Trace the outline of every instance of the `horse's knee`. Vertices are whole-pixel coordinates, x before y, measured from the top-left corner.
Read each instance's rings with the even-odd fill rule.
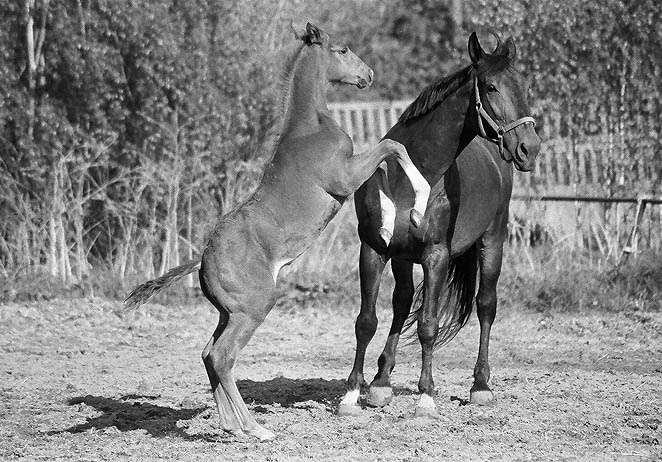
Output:
[[[356,319],[355,328],[355,332],[357,337],[361,338],[365,338],[367,337],[372,338],[377,330],[378,323],[378,319],[374,313],[360,313]]]
[[[480,322],[485,323],[492,324],[496,316],[497,300],[496,293],[491,293],[489,294],[479,294],[476,299],[477,309],[477,314]]]
[[[438,321],[430,319],[419,319],[417,328],[417,332],[419,340],[422,345],[433,344],[437,337],[438,329]]]

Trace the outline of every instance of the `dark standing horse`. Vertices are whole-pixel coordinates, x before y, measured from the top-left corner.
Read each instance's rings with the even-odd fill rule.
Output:
[[[527,87],[523,78],[511,65],[516,52],[513,41],[500,42],[492,55],[483,51],[476,36],[472,33],[468,45],[471,65],[428,86],[406,110],[384,138],[398,141],[405,145],[414,163],[432,186],[428,210],[419,228],[412,228],[403,212],[412,206],[412,192],[398,167],[389,161],[387,174],[381,168],[355,193],[355,205],[359,221],[361,305],[355,328],[357,346],[354,365],[348,380],[348,391],[341,403],[338,413],[350,415],[361,411],[357,403],[360,387],[364,384],[363,368],[366,349],[377,328],[375,305],[383,269],[390,258],[395,282],[392,301],[394,314],[388,340],[378,362],[378,372],[368,391],[367,404],[382,407],[392,398],[390,378],[395,362],[396,347],[404,324],[409,315],[415,292],[412,276],[412,263],[422,264],[424,281],[418,293],[417,332],[422,348],[422,370],[418,386],[421,396],[416,411],[417,415],[436,414],[432,368],[433,347],[450,340],[466,322],[472,310],[478,268],[481,274],[477,300],[477,312],[480,324],[480,344],[470,402],[485,403],[494,400],[487,383],[489,379],[488,350],[490,331],[496,312],[496,287],[502,264],[503,243],[507,235],[508,207],[512,189],[512,165],[523,172],[531,170],[540,147],[540,139],[534,129],[533,119],[528,116]],[[383,234],[380,200],[385,194],[393,197],[397,212],[392,240],[387,246]]]
[[[137,287],[127,298],[127,305],[134,306],[145,302],[154,294],[199,268],[201,290],[219,312],[219,322],[202,355],[219,413],[222,428],[229,432],[250,434],[262,440],[272,439],[274,434],[258,424],[250,414],[235,384],[234,367],[239,353],[277,301],[276,280],[280,269],[303,253],[321,233],[346,200],[377,168],[386,158],[397,157],[397,161],[411,177],[412,185],[417,192],[410,218],[416,227],[425,213],[430,187],[413,165],[402,145],[392,140],[383,140],[374,149],[354,156],[352,142],[333,119],[327,107],[326,93],[330,83],[344,83],[364,88],[372,83],[373,71],[346,47],[332,46],[327,34],[308,23],[301,43],[286,66],[281,107],[281,125],[273,144],[266,146],[272,155],[257,189],[248,200],[223,217],[211,233],[201,260],[188,263],[173,269],[161,277]]]

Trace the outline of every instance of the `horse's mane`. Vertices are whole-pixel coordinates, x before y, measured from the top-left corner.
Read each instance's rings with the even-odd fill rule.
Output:
[[[270,128],[265,142],[264,147],[269,150],[269,158],[273,157],[280,143],[285,128],[288,124],[291,117],[287,112],[288,106],[292,92],[294,79],[294,73],[303,48],[306,44],[302,42],[300,44],[284,56],[284,63],[281,68],[277,82],[275,86],[275,91],[277,95],[274,114],[274,125]]]
[[[399,118],[399,122],[406,122],[412,119],[428,113],[434,109],[450,95],[454,93],[463,85],[468,81],[473,65],[470,65],[449,76],[445,76],[423,89],[419,95],[405,110]]]
[[[473,70],[477,71],[479,76],[482,76],[492,72],[498,72],[510,67],[512,58],[509,48],[501,40],[495,33],[494,35],[497,41],[497,45],[495,49],[491,54],[485,53],[482,58],[479,66],[472,64],[448,76],[443,77],[423,89],[419,95],[405,110],[399,118],[399,122],[403,123],[428,113],[434,109],[452,94],[453,94],[467,82],[471,76]]]

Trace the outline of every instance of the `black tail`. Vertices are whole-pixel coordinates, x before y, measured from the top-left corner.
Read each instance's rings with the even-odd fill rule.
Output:
[[[185,276],[200,268],[201,260],[193,260],[171,269],[163,275],[155,279],[146,282],[134,288],[124,301],[125,306],[130,309],[136,308],[145,303],[155,295],[171,285]]]
[[[450,261],[448,272],[448,289],[444,305],[438,310],[439,326],[435,347],[443,346],[452,340],[467,322],[472,312],[476,286],[478,263],[476,246],[473,246],[463,254]],[[405,325],[406,331],[416,322],[418,313],[422,307],[423,299],[423,282],[417,288],[412,305],[411,313]]]

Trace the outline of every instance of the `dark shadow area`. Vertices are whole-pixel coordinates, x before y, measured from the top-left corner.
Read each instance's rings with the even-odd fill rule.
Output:
[[[174,436],[189,440],[217,440],[209,435],[191,435],[185,432],[187,425],[177,426],[178,421],[185,421],[193,419],[204,412],[213,408],[216,413],[211,394],[209,406],[190,408],[177,408],[156,405],[145,401],[159,398],[155,396],[129,394],[116,399],[90,395],[75,397],[68,400],[69,406],[84,404],[104,413],[98,417],[88,418],[86,422],[61,430],[49,432],[49,434],[80,433],[94,429],[98,430],[113,427],[122,432],[137,430],[144,430],[154,437]],[[245,402],[253,405],[252,413],[271,412],[259,406],[279,404],[284,407],[292,407],[297,403],[312,401],[325,405],[335,406],[344,394],[346,389],[346,380],[306,379],[294,379],[280,377],[264,381],[238,380],[237,385]],[[408,388],[395,387],[393,391],[395,395],[410,395],[416,393]]]
[[[341,397],[345,392],[346,382],[342,380],[308,379],[294,379],[283,377],[279,377],[265,381],[237,380],[237,386],[245,402],[266,405],[279,404],[284,407],[289,407],[296,403],[306,401],[314,401],[322,403],[329,403]]]
[[[177,426],[177,422],[181,420],[189,420],[195,417],[207,409],[207,407],[200,407],[191,409],[185,408],[177,409],[139,401],[153,399],[152,396],[128,395],[118,399],[87,395],[83,397],[75,397],[68,400],[69,405],[84,404],[103,412],[103,415],[92,418],[88,418],[86,423],[76,425],[66,429],[52,432],[52,434],[67,433],[79,433],[94,429],[100,429],[114,427],[123,432],[142,429],[155,437],[172,436],[177,436],[187,439],[193,438],[184,432],[184,429]]]
[[[186,425],[177,426],[178,421],[190,420],[210,409],[216,414],[213,398],[209,393],[209,406],[190,408],[177,408],[156,405],[148,402],[159,397],[136,394],[129,394],[116,399],[90,395],[75,397],[68,400],[69,406],[84,404],[104,413],[100,416],[88,418],[86,422],[61,430],[49,432],[49,434],[80,433],[94,429],[98,430],[115,426],[121,433],[136,430],[144,430],[154,437],[174,436],[189,440],[211,439],[209,435],[191,435],[185,432]],[[264,381],[238,380],[237,385],[245,402],[254,405],[252,412],[261,413],[267,411],[258,409],[259,406],[279,404],[284,407],[293,407],[296,403],[314,401],[322,404],[335,406],[346,390],[346,380],[306,379],[294,379],[279,377]],[[395,395],[404,395],[413,393],[410,389],[394,388]]]
[[[307,401],[314,401],[323,404],[335,404],[344,396],[346,389],[346,380],[306,379],[292,379],[284,377],[280,377],[259,382],[249,380],[237,380],[237,385],[245,402],[261,405],[271,405],[277,403],[284,407],[290,407],[296,403]],[[416,393],[410,389],[394,386],[393,391],[394,395],[410,395]]]

